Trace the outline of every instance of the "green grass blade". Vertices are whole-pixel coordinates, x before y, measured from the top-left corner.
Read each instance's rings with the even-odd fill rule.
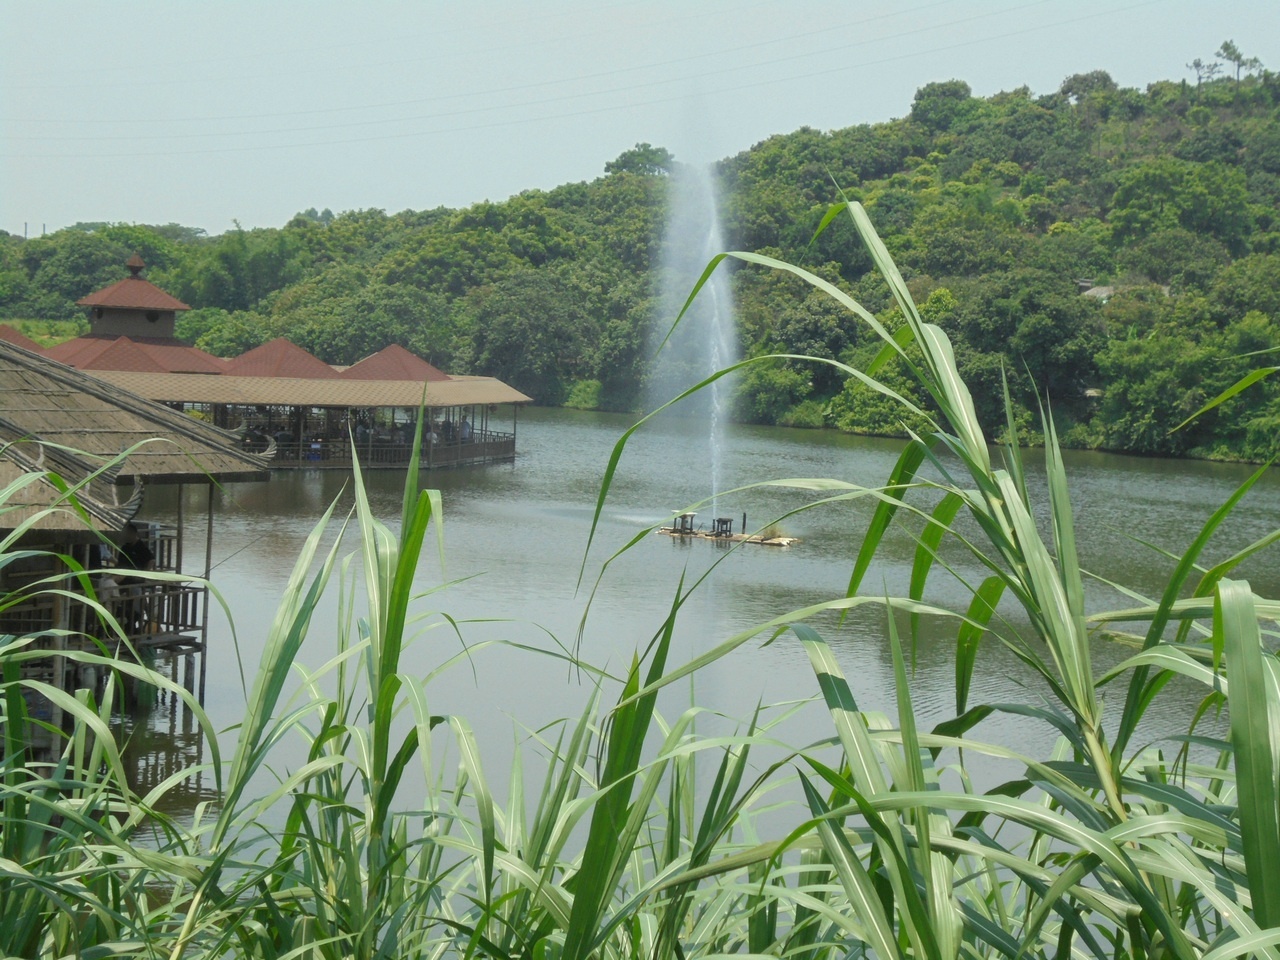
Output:
[[[883,958],[900,958],[904,957],[889,919],[884,911],[873,881],[844,834],[831,820],[825,803],[806,777],[801,773],[800,778],[809,807],[815,818],[816,826],[824,848],[850,903],[851,913],[858,921],[857,926],[849,925],[850,932],[863,931],[876,956]]]
[[[918,601],[922,599],[929,575],[937,558],[937,553],[944,535],[950,531],[950,527],[965,500],[954,492],[947,492],[929,515],[925,528],[919,535],[912,566],[909,588],[909,598]],[[912,633],[913,639],[918,629],[918,617],[912,616]]]
[[[1181,429],[1205,413],[1215,408],[1235,396],[1255,383],[1280,370],[1280,367],[1266,367],[1252,371],[1205,404],[1172,429],[1171,433]]]
[[[865,533],[856,558],[846,595],[851,597],[856,594],[880,544],[900,505],[906,488],[912,483],[917,472],[924,461],[928,448],[924,441],[912,440],[903,450],[894,466],[885,489],[887,498],[880,500]]]
[[[1279,706],[1270,702],[1262,646],[1251,592],[1245,582],[1222,580],[1215,605],[1214,630],[1225,651],[1229,689],[1230,722],[1246,866],[1255,919],[1261,928],[1280,927],[1280,816],[1280,794],[1274,760],[1277,749],[1272,721]]]
[[[960,625],[957,636],[955,674],[956,706],[957,715],[963,714],[967,709],[973,673],[981,640],[1005,590],[1005,580],[997,575],[986,578],[974,593],[964,620]]]
[[[1195,570],[1201,554],[1212,537],[1242,499],[1268,471],[1269,465],[1260,468],[1235,489],[1231,495],[1204,523],[1194,539],[1179,558],[1162,595],[1159,609],[1149,626],[1143,647],[1150,648],[1159,642],[1169,621],[1169,613],[1181,596],[1185,585]],[[1143,691],[1148,678],[1146,669],[1139,667],[1131,677],[1125,703],[1114,740],[1113,754],[1117,759],[1121,756],[1141,717],[1139,705],[1145,698]]]

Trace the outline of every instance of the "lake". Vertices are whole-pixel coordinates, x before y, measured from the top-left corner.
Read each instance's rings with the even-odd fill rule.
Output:
[[[711,495],[709,442],[698,425],[677,421],[648,425],[633,437],[622,458],[588,554],[591,517],[611,448],[632,419],[625,416],[532,408],[521,413],[515,463],[423,474],[423,483],[440,489],[443,500],[445,553],[443,571],[430,538],[418,577],[424,590],[442,587],[417,603],[432,618],[401,663],[404,672],[425,676],[467,647],[478,647],[427,687],[432,712],[463,714],[474,727],[491,769],[503,770],[515,743],[540,726],[578,713],[590,683],[556,654],[576,647],[584,660],[618,673],[660,628],[683,577],[686,589],[715,566],[680,612],[672,667],[765,620],[844,594],[872,501],[835,502],[786,517],[816,497],[804,490],[775,485],[721,493],[715,506],[698,506],[698,520],[746,514],[752,529],[778,517],[783,531],[801,541],[787,549],[746,544],[731,550],[715,542],[650,534],[602,570],[602,565],[636,534]],[[1086,585],[1091,610],[1132,605],[1106,582],[1118,581],[1147,596],[1158,596],[1173,562],[1208,517],[1254,469],[1244,466],[1067,452],[1082,565],[1099,579]],[[250,684],[276,604],[305,539],[327,506],[338,498],[342,517],[352,503],[349,474],[316,471],[276,473],[269,483],[231,485],[217,495],[213,582],[229,605]],[[734,426],[725,440],[722,474],[726,491],[781,478],[832,478],[873,487],[885,482],[902,445],[896,441],[778,428]],[[758,703],[777,704],[814,697],[817,685],[800,644],[788,633],[767,646],[762,635],[677,689],[663,704],[669,714],[695,702],[733,718],[748,718]],[[868,605],[841,622],[828,614],[814,621],[835,650],[862,709],[896,711],[884,611]],[[954,716],[954,622],[927,622],[914,652],[913,700],[923,726]],[[219,730],[242,718],[244,700],[229,623],[216,609],[211,621],[207,709]],[[998,642],[987,642],[979,657],[970,703],[1043,699],[1044,684]],[[1273,470],[1254,487],[1204,558],[1215,563],[1275,528],[1280,476]],[[864,594],[906,594],[915,543],[909,530],[893,531],[863,586]],[[977,734],[1033,753],[1050,750],[1055,733],[1034,723],[995,716]],[[1147,728],[1184,731],[1204,692],[1187,684],[1159,700]],[[402,473],[381,471],[366,474],[372,508],[386,523],[398,524]],[[333,654],[334,590],[299,659],[313,668]],[[789,743],[831,736],[824,710],[808,706],[782,728]],[[1280,581],[1273,548],[1240,570],[1260,594],[1276,596]],[[939,569],[926,599],[952,609],[964,609],[968,591]],[[173,489],[149,489],[144,517],[171,522],[177,514]],[[953,543],[943,553],[957,575],[976,585],[984,574],[978,564]],[[1131,646],[1099,638],[1095,643],[1095,673],[1133,653]],[[1040,451],[1027,453],[1033,496],[1045,503]],[[187,557],[203,557],[203,523],[189,522]],[[202,516],[204,491],[189,490],[186,516]],[[1109,693],[1119,711],[1123,687]]]

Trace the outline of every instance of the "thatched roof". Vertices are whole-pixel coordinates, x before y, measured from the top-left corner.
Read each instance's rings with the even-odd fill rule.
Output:
[[[153,374],[118,371],[101,371],[96,374],[104,381],[163,402],[215,404],[358,408],[389,407],[416,407],[423,401],[423,381],[320,380],[259,376],[208,376],[181,374]],[[445,381],[426,382],[426,405],[432,407],[530,403],[530,398],[499,380],[487,377],[452,376]]]
[[[129,482],[134,476],[156,483],[267,479],[268,459],[239,451],[234,435],[74,369],[0,342],[0,442],[30,439],[76,451],[86,474],[127,450],[131,450],[119,470],[120,482]],[[173,374],[128,374],[134,377],[192,376],[195,380],[218,380],[222,377]]]
[[[119,531],[136,513],[142,502],[142,485],[127,489],[115,485],[115,470],[85,472],[87,465],[76,457],[51,446],[31,440],[0,445],[0,488],[6,491],[0,505],[0,531],[8,533],[29,522],[31,534],[59,533],[59,540],[93,541],[100,535]],[[74,491],[73,497],[53,483],[54,475]]]

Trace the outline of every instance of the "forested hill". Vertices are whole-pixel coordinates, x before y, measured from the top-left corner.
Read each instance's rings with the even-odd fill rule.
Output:
[[[773,137],[717,165],[728,245],[797,261],[842,286],[893,325],[887,291],[843,218],[814,241],[814,230],[841,189],[865,204],[928,317],[949,331],[986,423],[1003,424],[1000,378],[1006,374],[1028,424],[1038,390],[1047,393],[1069,443],[1138,452],[1264,459],[1280,453],[1280,378],[1264,381],[1181,432],[1170,428],[1248,371],[1278,361],[1260,352],[1280,347],[1280,78],[1242,58],[1221,77],[1122,90],[1103,72],[1074,75],[1049,95],[1021,89],[977,99],[961,80],[923,86],[902,119],[826,132],[807,129]],[[457,210],[304,212],[279,229],[236,230],[214,237],[180,226],[81,224],[35,240],[0,234],[0,316],[38,335],[37,321],[78,317],[74,300],[121,277],[125,260],[136,250],[149,265],[148,277],[196,308],[180,320],[179,332],[206,349],[229,356],[283,334],[332,363],[349,363],[396,341],[449,371],[497,375],[542,401],[628,410],[640,404],[649,330],[662,312],[654,281],[661,259],[667,182],[676,162],[664,149],[640,145],[606,165],[603,177]],[[733,273],[743,355],[788,351],[865,362],[877,348],[854,319],[788,276],[744,268]],[[826,365],[756,364],[739,381],[739,418],[889,434],[903,430],[894,410]]]

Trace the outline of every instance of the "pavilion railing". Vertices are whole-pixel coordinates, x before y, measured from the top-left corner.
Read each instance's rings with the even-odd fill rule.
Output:
[[[470,440],[424,440],[419,465],[426,468],[453,466],[513,459],[515,455],[515,435],[511,433],[477,430]],[[352,445],[349,439],[316,438],[297,442],[277,443],[277,451],[273,466],[284,468],[337,468],[350,466]],[[371,439],[355,443],[362,467],[391,468],[407,465],[412,451],[411,443],[388,439]]]

